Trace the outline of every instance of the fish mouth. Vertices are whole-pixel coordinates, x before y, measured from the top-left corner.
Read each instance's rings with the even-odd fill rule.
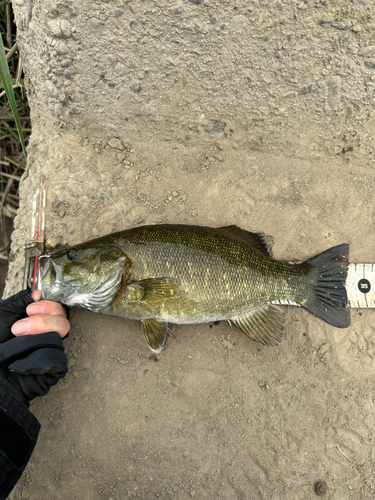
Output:
[[[51,258],[47,255],[41,255],[40,258],[40,264],[44,265],[43,266],[43,268],[41,276],[41,280],[43,279],[47,272],[50,266],[51,260]],[[42,261],[43,258],[43,263]]]
[[[46,275],[50,266],[51,262],[50,256],[46,255],[42,255],[39,260],[39,264],[40,282],[41,286],[40,288],[42,291],[42,299],[46,299],[46,298],[50,291],[53,285],[49,285],[45,283],[43,283],[43,279]]]
[[[62,291],[61,273],[51,257],[47,255],[40,256],[41,277],[40,279],[41,283],[42,299],[53,300],[60,300],[63,294]]]

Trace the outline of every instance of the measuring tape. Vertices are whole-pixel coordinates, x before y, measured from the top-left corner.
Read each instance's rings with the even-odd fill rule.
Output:
[[[364,264],[360,263],[358,264],[349,264],[348,269],[348,273],[345,285],[348,301],[347,306],[351,308],[375,308],[375,264]],[[287,299],[283,299],[271,302],[274,304],[289,305],[299,306],[301,305]]]
[[[347,291],[348,301],[348,306],[352,308],[375,308],[375,264],[349,264],[347,279],[345,285]]]

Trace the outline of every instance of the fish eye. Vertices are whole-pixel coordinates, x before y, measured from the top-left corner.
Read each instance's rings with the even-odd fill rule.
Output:
[[[69,260],[73,260],[78,256],[78,252],[74,249],[70,249],[67,254],[67,256]]]

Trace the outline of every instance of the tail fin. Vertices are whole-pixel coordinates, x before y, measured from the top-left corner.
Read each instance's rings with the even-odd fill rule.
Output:
[[[335,327],[342,328],[349,326],[350,322],[350,311],[347,305],[347,294],[345,286],[348,270],[348,261],[349,247],[346,243],[329,249],[305,262],[315,267],[316,271],[316,282],[310,295],[304,307],[311,312]]]

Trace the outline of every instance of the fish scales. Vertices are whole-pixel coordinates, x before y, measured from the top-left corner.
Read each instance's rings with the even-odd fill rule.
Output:
[[[332,325],[342,328],[350,323],[345,286],[348,264],[348,245],[333,247],[301,264],[290,264],[274,260],[270,255],[263,234],[254,234],[233,226],[219,228],[179,225],[155,225],[135,228],[102,237],[41,258],[43,298],[60,301],[68,305],[76,305],[96,311],[142,321],[143,332],[149,345],[154,352],[159,352],[165,343],[168,323],[201,323],[225,319],[239,328],[250,338],[263,344],[274,345],[281,340],[285,320],[283,310],[269,303],[279,300],[289,300],[300,304]]]
[[[248,309],[250,304],[258,304],[284,298],[296,300],[301,298],[298,292],[299,288],[305,288],[301,267],[275,261],[263,255],[252,247],[209,228],[189,226],[147,226],[124,232],[113,238],[113,243],[118,244],[132,262],[133,279],[138,280],[160,277],[173,279],[182,293],[153,306],[160,309],[156,314],[167,321],[175,323],[191,323],[225,319],[233,314],[237,315]],[[143,320],[141,306],[135,313],[135,304],[127,302],[127,297],[119,296],[112,310],[123,311],[124,316]]]

